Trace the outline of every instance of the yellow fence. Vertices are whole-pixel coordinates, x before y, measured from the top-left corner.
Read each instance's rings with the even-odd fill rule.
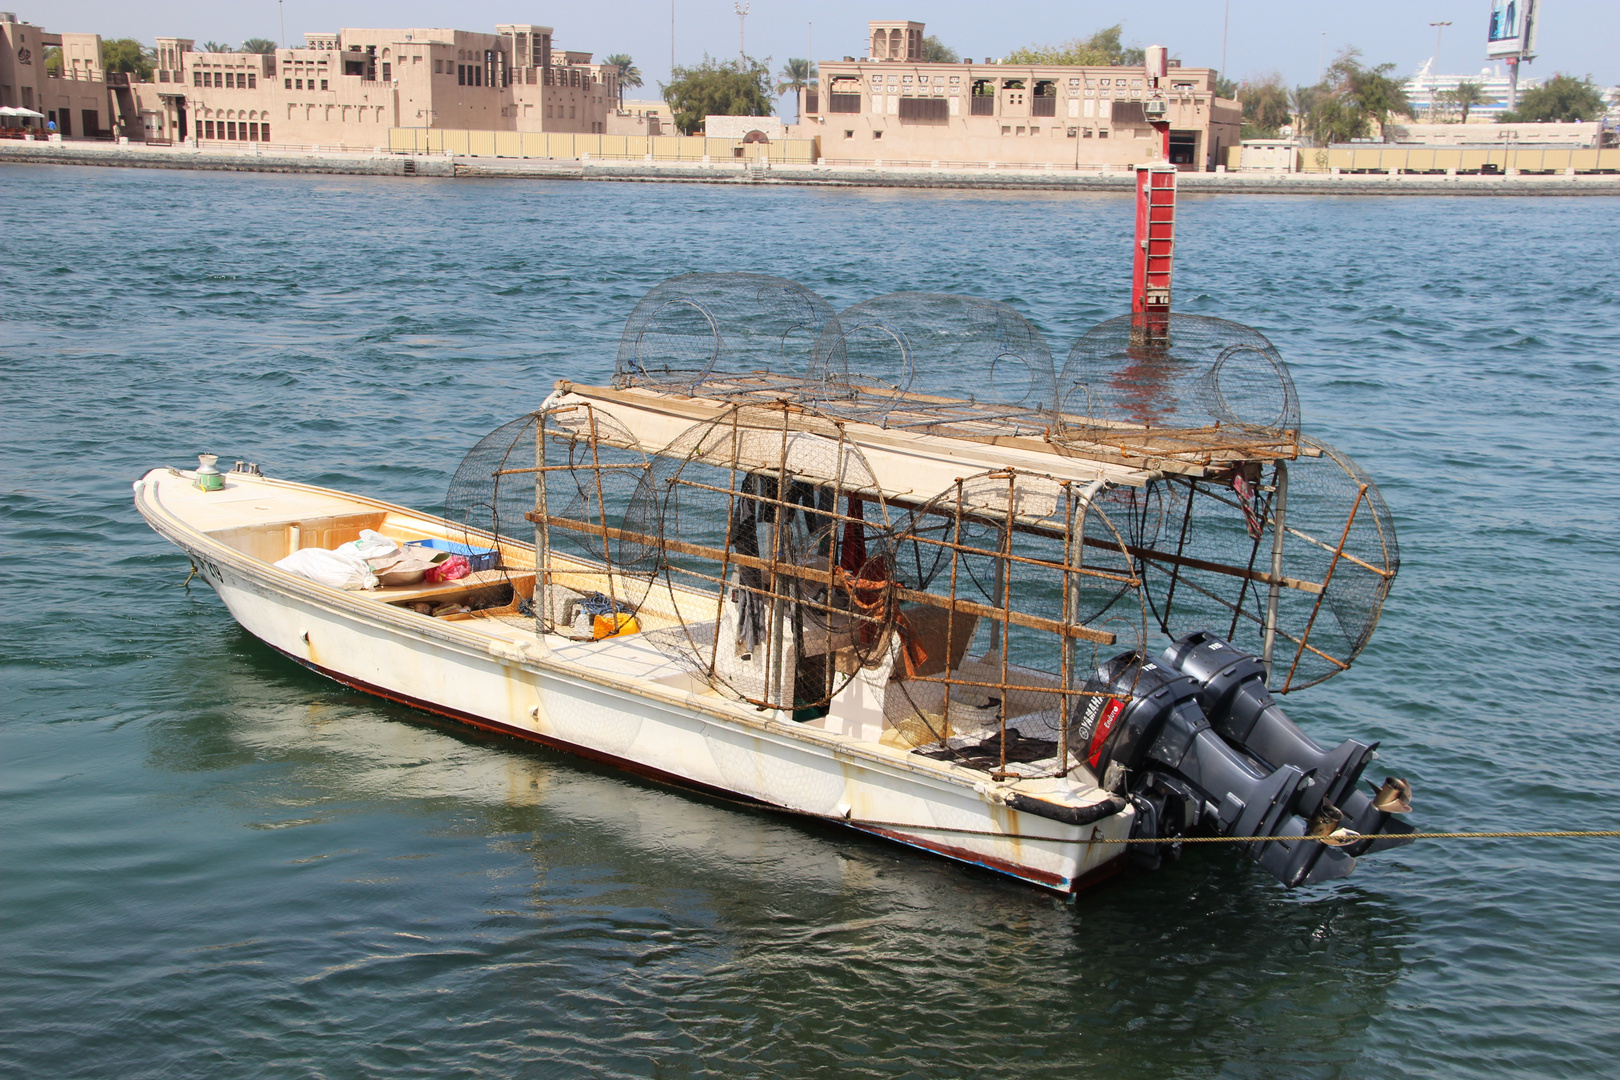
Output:
[[[1572,169],[1579,173],[1620,170],[1620,149],[1605,149],[1566,147],[1527,148],[1404,146],[1335,147],[1324,150],[1304,149],[1299,151],[1299,169],[1306,172],[1321,172],[1336,169],[1346,172],[1429,172],[1455,170],[1462,172],[1503,172],[1514,170],[1524,173],[1562,173]]]
[[[816,157],[816,141],[799,139],[744,144],[741,140],[705,137],[580,134],[404,128],[392,128],[389,134],[389,147],[393,152],[447,154],[462,156],[557,159],[642,160],[695,162],[764,161],[775,163],[811,163]]]

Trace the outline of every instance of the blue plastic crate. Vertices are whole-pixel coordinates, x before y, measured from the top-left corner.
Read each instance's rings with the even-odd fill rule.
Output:
[[[409,542],[408,546],[414,546],[461,555],[467,558],[474,572],[496,568],[500,561],[499,552],[494,549],[476,548],[462,543],[434,538]]]

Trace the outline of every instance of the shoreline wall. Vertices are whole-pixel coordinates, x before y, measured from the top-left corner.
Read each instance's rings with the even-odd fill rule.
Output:
[[[787,184],[813,186],[983,190],[1134,191],[1135,181],[1132,173],[1080,173],[1055,170],[892,168],[745,163],[631,162],[520,159],[298,150],[217,151],[137,145],[8,142],[0,142],[0,162],[241,172],[310,173],[439,178],[569,180],[644,182]],[[1552,195],[1620,196],[1620,175],[1465,176],[1181,173],[1177,180],[1182,193],[1421,196],[1426,195],[1513,196]]]

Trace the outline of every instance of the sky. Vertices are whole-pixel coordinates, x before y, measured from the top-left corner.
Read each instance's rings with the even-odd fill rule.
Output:
[[[1152,4],[1071,0],[1027,0],[994,9],[966,0],[814,0],[750,0],[746,25],[746,50],[778,70],[786,59],[811,54],[815,60],[864,55],[867,19],[915,19],[964,57],[994,57],[1031,43],[1056,43],[1122,22],[1126,44],[1164,44],[1188,66],[1222,67],[1223,19],[1230,11],[1225,33],[1226,74],[1237,80],[1278,71],[1289,84],[1314,83],[1324,62],[1346,47],[1357,46],[1368,64],[1393,62],[1398,73],[1409,74],[1435,54],[1435,21],[1452,21],[1441,33],[1441,74],[1475,74],[1485,65],[1484,48],[1491,0],[1370,0],[1334,4],[1238,0],[1159,0]],[[287,44],[300,44],[305,31],[332,31],[345,27],[442,27],[489,32],[499,23],[528,22],[553,26],[556,46],[595,54],[630,53],[642,72],[647,87],[626,96],[655,97],[671,66],[671,11],[675,64],[737,55],[738,23],[734,0],[613,0],[552,5],[525,0],[236,0],[5,0],[19,18],[52,31],[90,32],[151,42],[159,35],[238,43],[249,36],[281,40],[284,11]],[[1541,0],[1538,59],[1524,70],[1528,76],[1590,75],[1602,86],[1620,85],[1620,0]]]

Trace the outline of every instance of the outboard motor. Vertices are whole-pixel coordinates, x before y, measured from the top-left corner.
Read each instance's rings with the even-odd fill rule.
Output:
[[[1299,802],[1300,814],[1328,819],[1368,838],[1344,847],[1348,854],[1359,855],[1410,842],[1402,838],[1414,829],[1390,814],[1409,810],[1409,785],[1390,779],[1371,796],[1355,786],[1378,746],[1349,740],[1331,751],[1321,746],[1291,722],[1266,687],[1266,669],[1263,661],[1202,630],[1177,639],[1161,656],[1161,665],[1196,680],[1204,713],[1225,740],[1269,769],[1288,764],[1303,770],[1309,783]]]
[[[1288,886],[1313,883],[1349,875],[1359,854],[1403,842],[1399,834],[1413,830],[1389,815],[1408,808],[1403,791],[1372,798],[1354,788],[1375,747],[1351,740],[1332,750],[1322,748],[1291,723],[1266,690],[1262,662],[1206,633],[1179,639],[1158,663],[1136,650],[1112,658],[1088,683],[1070,740],[1105,787],[1130,799],[1137,813],[1132,838],[1164,838],[1164,844],[1131,845],[1134,859],[1151,869],[1178,850],[1177,839],[1203,827],[1221,835],[1264,837],[1244,845],[1243,852]],[[1368,838],[1338,846],[1308,838],[1328,834],[1343,825]]]
[[[1222,835],[1267,837],[1244,845],[1245,853],[1289,887],[1342,877],[1353,870],[1355,858],[1306,836],[1310,823],[1299,812],[1301,799],[1310,789],[1305,771],[1295,764],[1266,765],[1234,748],[1211,726],[1200,701],[1202,686],[1195,680],[1133,651],[1112,658],[1085,689],[1118,697],[1087,696],[1072,741],[1107,788],[1129,797],[1136,810],[1132,838],[1164,837],[1166,845],[1131,845],[1138,862],[1155,868],[1164,854],[1176,852],[1175,841],[1203,824]]]

